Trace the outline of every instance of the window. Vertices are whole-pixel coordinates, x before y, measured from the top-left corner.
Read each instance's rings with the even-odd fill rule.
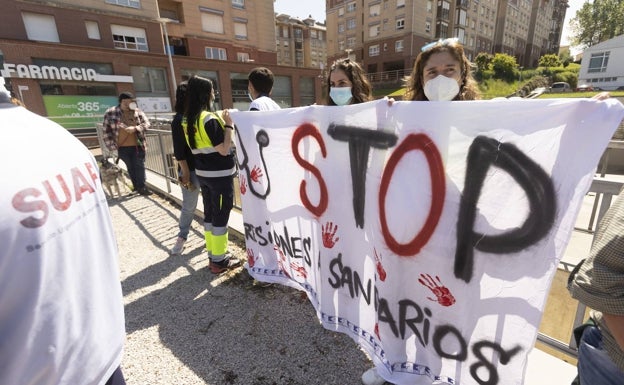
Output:
[[[34,13],[22,12],[22,18],[26,29],[27,35],[29,40],[53,42],[59,43],[60,42],[56,26],[54,16]]]
[[[345,49],[345,42],[344,40],[340,40],[338,46],[339,44],[339,51],[344,51]]]
[[[433,7],[433,2],[432,0],[428,0],[427,3],[426,7],[427,13],[432,13]]]
[[[431,29],[431,23],[430,21],[426,21],[425,24],[425,32],[430,33]]]
[[[117,49],[144,51],[148,51],[145,29],[111,24],[111,30],[113,38],[114,47]]]
[[[378,44],[376,45],[369,46],[369,55],[370,57],[374,56],[378,56],[380,52],[380,47]]]
[[[246,40],[247,38],[247,26],[246,22],[234,22],[234,28],[235,38],[239,40]]]
[[[205,9],[200,7],[201,14],[201,18],[202,30],[208,32],[222,34],[224,34],[223,16],[223,12],[219,11],[212,12],[212,10]]]
[[[318,31],[313,29],[311,30],[310,31],[310,38],[313,39],[318,39]]]
[[[206,59],[221,60],[227,60],[227,57],[226,50],[222,48],[206,47],[205,48]]]
[[[142,93],[150,94],[159,93],[167,95],[168,91],[167,84],[167,74],[165,68],[135,66],[131,66],[130,71],[133,78],[133,86],[137,94]]]
[[[347,29],[351,30],[356,28],[356,22],[355,18],[353,18],[348,20],[347,21]]]
[[[401,18],[396,20],[396,30],[403,30],[404,28],[405,23],[405,19],[403,18]]]
[[[340,7],[342,8],[339,8],[338,12],[338,16],[341,17],[344,15],[345,11],[344,7]]]
[[[466,18],[466,11],[461,9],[460,9],[456,11],[457,13],[457,18],[456,23],[462,26],[467,26],[468,24]]]
[[[232,0],[232,6],[236,8],[244,8],[245,4],[245,0]]]
[[[344,33],[345,29],[345,25],[341,23],[338,26],[338,32],[340,33]]]
[[[369,28],[369,37],[375,37],[379,35],[380,33],[380,26],[381,25],[377,24],[370,27]]]
[[[405,0],[397,0],[397,8],[400,8],[405,7]]]
[[[352,2],[347,4],[347,12],[354,12],[356,9],[356,3],[354,2]]]
[[[398,52],[402,52],[404,48],[404,41],[402,40],[397,40],[395,43],[395,51]]]
[[[311,105],[315,103],[315,97],[314,78],[308,77],[302,77],[299,79],[300,97],[301,106]]]
[[[275,76],[275,80],[271,95],[274,100],[283,108],[287,108],[292,106],[292,93],[291,76]]]
[[[94,40],[101,40],[98,23],[94,21],[85,21],[85,26],[87,33],[88,38]]]
[[[140,0],[106,0],[106,3],[122,6],[135,8],[139,9],[140,7]]]
[[[588,68],[588,73],[606,72],[607,68],[610,52],[603,52],[601,53],[595,53],[591,54],[591,56]]]
[[[282,36],[286,38],[289,38],[289,30],[287,26],[282,26]]]
[[[245,53],[239,52],[237,54],[237,61],[242,62],[249,62],[250,60],[250,58],[249,53]]]
[[[346,41],[346,44],[347,48],[351,48],[355,47],[356,42],[356,38],[354,37],[348,37]]]
[[[373,17],[381,15],[380,14],[380,9],[381,11],[380,4],[374,4],[376,5],[371,5],[369,8],[369,16]]]

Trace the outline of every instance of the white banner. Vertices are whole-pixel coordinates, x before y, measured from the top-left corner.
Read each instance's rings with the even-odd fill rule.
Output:
[[[348,334],[369,353],[385,378],[395,384],[428,384],[437,379],[453,384],[522,384],[528,353],[533,347],[551,281],[571,233],[582,200],[592,180],[597,163],[624,114],[624,109],[618,101],[570,100],[540,100],[457,102],[397,102],[390,106],[381,101],[343,107],[314,106],[267,112],[236,112],[232,115],[238,129],[237,146],[249,272],[258,280],[283,284],[306,291],[324,327]]]

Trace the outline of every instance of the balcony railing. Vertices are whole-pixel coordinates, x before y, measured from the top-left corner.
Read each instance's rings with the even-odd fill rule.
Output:
[[[373,83],[388,82],[392,82],[401,83],[405,77],[410,74],[411,70],[407,69],[403,69],[399,70],[386,71],[382,72],[370,73],[367,75],[370,82]]]

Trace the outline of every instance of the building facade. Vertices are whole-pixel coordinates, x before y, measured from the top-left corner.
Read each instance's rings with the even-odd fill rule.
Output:
[[[292,66],[303,68],[314,68],[322,71],[325,67],[327,60],[326,29],[325,24],[318,23],[311,17],[301,20],[285,14],[275,14],[275,41],[277,53],[277,65]]]
[[[519,66],[537,66],[538,58],[547,53],[557,53],[568,0],[326,0],[328,47],[328,56],[330,60],[350,55],[363,64],[368,74],[383,73],[390,75],[396,72],[402,73],[409,72],[422,46],[434,40],[457,37],[464,46],[467,55],[472,61],[480,53],[506,53],[516,57]]]
[[[56,117],[69,129],[73,118],[95,117],[99,119],[107,107],[117,104],[117,95],[123,91],[132,91],[137,97],[140,107],[150,114],[171,112],[176,84],[195,74],[211,78],[216,86],[218,108],[248,109],[249,101],[247,94],[247,73],[256,66],[267,66],[275,73],[276,79],[273,96],[284,107],[312,104],[320,100],[321,84],[317,70],[277,65],[273,0],[63,0],[42,2],[25,0],[5,2],[0,17],[0,49],[4,56],[4,67],[0,69],[12,91],[33,111],[44,116]]]
[[[624,35],[620,35],[587,48],[584,50],[579,73],[578,84],[590,84],[596,89],[607,90],[611,91],[616,90],[624,90]]]

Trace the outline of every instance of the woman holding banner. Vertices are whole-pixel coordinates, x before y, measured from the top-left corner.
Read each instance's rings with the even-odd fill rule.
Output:
[[[410,101],[441,101],[474,100],[480,99],[477,83],[472,76],[472,65],[464,53],[463,47],[458,42],[458,38],[449,38],[430,43],[422,47],[421,52],[417,58],[410,76],[406,80],[406,92],[403,99]],[[376,368],[371,368],[362,375],[362,384],[367,385],[382,385],[387,381],[377,372]],[[393,99],[389,99],[389,103],[393,103]]]
[[[209,268],[212,273],[219,274],[240,265],[240,260],[232,256],[227,252],[228,240],[228,224],[230,212],[233,206],[233,180],[236,170],[232,146],[233,123],[228,110],[224,110],[222,117],[209,110],[214,100],[214,88],[210,79],[194,76],[188,80],[186,99],[186,108],[182,125],[185,135],[194,157],[195,171],[199,181],[204,205],[204,231],[207,250],[210,262]]]
[[[372,88],[366,76],[364,71],[358,63],[348,58],[337,60],[331,65],[328,78],[329,90],[327,97],[327,105],[333,106],[355,104],[367,102],[373,100],[372,93]]]

